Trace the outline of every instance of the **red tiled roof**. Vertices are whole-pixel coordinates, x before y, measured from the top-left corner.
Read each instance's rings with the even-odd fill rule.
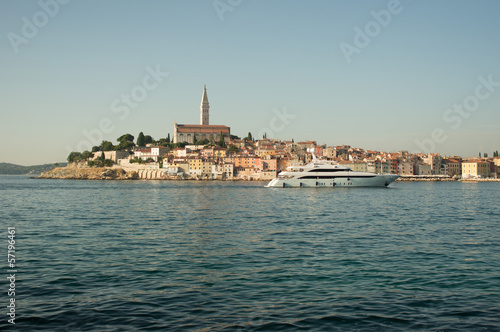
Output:
[[[231,129],[227,126],[221,125],[188,125],[178,124],[177,127],[177,131],[180,133],[189,133],[193,132],[200,133],[220,133],[221,132],[229,134],[230,130]]]

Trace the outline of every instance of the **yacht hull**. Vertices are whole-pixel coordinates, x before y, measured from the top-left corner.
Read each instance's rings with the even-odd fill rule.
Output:
[[[313,179],[309,178],[305,179],[290,178],[284,179],[280,178],[276,178],[270,181],[266,187],[281,187],[279,188],[288,187],[340,187],[386,187],[397,179],[400,175],[374,175],[367,177],[356,177],[352,176],[348,177],[338,177],[326,179],[316,178],[318,179]]]

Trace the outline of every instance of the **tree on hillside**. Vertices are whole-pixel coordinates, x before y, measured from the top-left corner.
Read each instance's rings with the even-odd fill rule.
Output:
[[[226,146],[223,133],[222,132],[221,130],[220,135],[218,145],[223,148],[227,147]]]
[[[170,143],[171,142],[170,135],[168,132],[167,138],[165,139],[167,139],[167,143]]]
[[[207,139],[202,139],[204,140],[199,140],[194,143],[196,145],[206,145],[210,143],[211,142]]]
[[[117,150],[132,150],[135,145],[134,143],[126,140],[122,140],[118,146],[117,145]]]
[[[121,142],[125,140],[125,141],[132,142],[134,141],[134,136],[130,134],[126,133],[128,134],[125,134],[121,136],[116,140],[119,142]]]
[[[102,151],[112,151],[114,150],[114,146],[111,142],[103,140],[99,148],[101,152]]]
[[[140,132],[137,139],[137,146],[143,147],[144,145],[145,147],[145,138],[143,132]]]
[[[196,144],[197,140],[196,134],[194,132],[193,137],[193,144]]]
[[[132,142],[134,142],[134,136],[130,134],[126,134],[121,136],[116,140],[119,142],[119,145],[115,146],[115,150],[129,150],[131,149],[136,145]]]
[[[144,145],[149,144],[150,144],[154,141],[153,140],[152,136],[148,135],[145,135],[144,138]]]
[[[158,140],[157,143],[158,145],[163,146],[168,146],[166,147],[170,146],[170,144],[166,138],[162,138]]]
[[[479,152],[479,158],[481,158],[481,152]]]
[[[247,139],[251,141],[253,141],[253,138],[251,132],[248,132]]]
[[[80,160],[81,154],[80,152],[72,152],[68,155],[67,159],[68,163],[71,163],[76,162]]]
[[[88,151],[85,151],[81,154],[80,158],[83,160],[87,160],[93,157],[94,154],[92,152]]]
[[[238,152],[239,150],[239,149],[236,145],[230,144],[228,148],[228,151],[231,152]]]
[[[99,146],[93,146],[91,152],[95,152],[99,151],[100,147],[99,149]]]
[[[483,154],[484,158],[488,158],[488,153],[485,153]]]

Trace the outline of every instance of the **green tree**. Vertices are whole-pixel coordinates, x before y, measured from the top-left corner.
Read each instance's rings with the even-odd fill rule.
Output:
[[[207,139],[202,139],[204,140],[200,140],[196,141],[195,145],[206,145],[210,143],[211,142]]]
[[[145,135],[144,138],[144,145],[149,144],[150,144],[155,140],[151,137],[153,136],[147,135]]]
[[[81,154],[80,158],[83,160],[87,160],[93,157],[93,153],[89,151],[85,151]]]
[[[72,152],[68,155],[67,159],[68,163],[71,163],[76,162],[80,160],[81,153],[79,152]]]
[[[114,150],[114,146],[111,142],[103,140],[99,148],[101,152],[102,151],[112,151]]]
[[[479,158],[481,158],[481,152],[479,152]]]
[[[167,138],[166,138],[168,143],[172,142],[171,141],[170,135],[168,132]]]
[[[252,132],[248,132],[247,139],[251,141],[253,141],[253,137],[251,133]]]
[[[134,143],[129,141],[124,140],[122,141],[121,141],[118,147],[119,147],[119,150],[132,150],[135,145]]]
[[[93,146],[91,152],[95,152],[99,151],[100,147],[99,149],[99,146]]]
[[[134,142],[134,136],[130,134],[126,133],[128,134],[125,134],[121,136],[116,140],[119,142],[121,142],[125,140],[126,141],[130,142]]]
[[[485,153],[483,154],[484,158],[488,158],[488,153]]]
[[[193,135],[193,144],[196,144],[197,140],[195,132]]]
[[[143,133],[144,132],[140,132],[137,139],[137,146],[143,147],[144,145],[145,147],[145,137]]]
[[[166,146],[166,147],[170,146],[170,144],[167,140],[166,138],[162,138],[158,140],[158,144],[161,146]]]
[[[226,146],[223,133],[222,132],[221,130],[219,139],[218,144],[219,146],[225,148]]]
[[[230,144],[228,148],[228,151],[231,152],[238,152],[239,150],[239,149],[236,145]]]

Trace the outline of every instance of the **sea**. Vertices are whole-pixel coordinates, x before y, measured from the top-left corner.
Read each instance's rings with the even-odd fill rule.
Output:
[[[3,259],[0,330],[11,331],[500,331],[500,183],[420,182],[396,182],[385,188],[265,188],[265,182],[180,181],[109,181],[32,179],[26,176],[0,176],[0,200],[3,238],[0,250]],[[15,264],[7,266],[9,239],[14,245]],[[8,230],[16,231],[10,240]],[[15,304],[13,321],[11,303]]]

